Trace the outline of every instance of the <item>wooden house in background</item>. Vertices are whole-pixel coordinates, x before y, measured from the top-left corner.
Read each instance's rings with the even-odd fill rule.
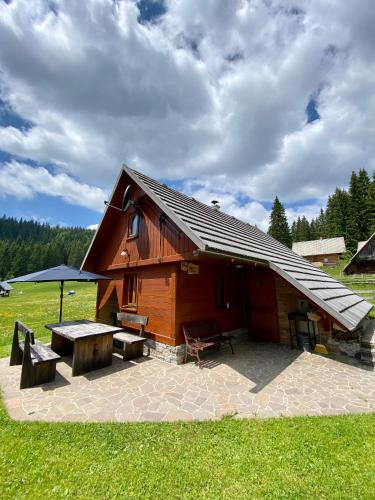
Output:
[[[344,274],[375,274],[375,233],[365,242],[359,242],[358,249],[356,253],[349,262],[344,269]]]
[[[293,243],[292,247],[292,251],[313,263],[317,263],[323,265],[336,265],[340,263],[340,258],[346,251],[346,249],[344,237],[337,237],[333,238],[322,239]]]
[[[148,347],[152,355],[178,363],[182,362],[185,348],[181,325],[185,323],[214,318],[222,331],[229,331],[261,341],[290,343],[288,313],[296,311],[301,300],[321,316],[320,328],[324,335],[329,335],[333,328],[352,332],[373,306],[341,284],[257,228],[202,203],[127,167],[123,167],[103,217],[82,265],[83,269],[108,275],[112,280],[98,283],[96,320],[111,322],[113,313],[126,311],[150,317],[146,330]]]

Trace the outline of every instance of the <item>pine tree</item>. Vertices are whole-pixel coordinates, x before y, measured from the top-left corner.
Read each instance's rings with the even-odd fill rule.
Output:
[[[365,169],[361,169],[357,175],[353,170],[350,181],[349,192],[350,199],[349,203],[347,227],[347,247],[353,254],[356,250],[358,241],[367,240],[371,234],[371,224],[369,216],[370,189],[371,185],[370,179]]]
[[[297,224],[296,220],[294,220],[291,227],[291,232],[292,242],[297,242],[298,240],[296,238]]]
[[[313,240],[319,239],[319,237],[317,234],[317,224],[315,219],[312,219],[310,223],[310,239]]]
[[[286,215],[284,208],[276,195],[272,209],[270,217],[270,226],[268,232],[268,234],[280,242],[289,247],[293,246],[292,245],[292,241],[291,234]]]
[[[308,241],[311,239],[310,236],[310,225],[308,221],[305,216],[303,216],[300,223],[301,226],[300,233],[301,240],[299,241]]]
[[[358,182],[358,178],[357,174],[353,171],[351,175],[349,187],[349,194],[350,198],[349,200],[348,219],[347,224],[346,245],[348,250],[353,253],[356,251],[358,241],[360,241],[359,223],[360,203],[360,191]]]
[[[371,236],[370,227],[370,223],[368,215],[368,211],[369,191],[371,183],[368,173],[365,169],[360,169],[358,176],[358,181],[360,201],[359,216],[359,226],[360,240],[366,240]]]
[[[367,204],[367,215],[369,226],[369,232],[371,236],[375,231],[375,171],[373,174],[372,181],[369,188]]]
[[[338,188],[336,188],[335,193],[328,198],[327,206],[325,214],[325,227],[326,237],[334,237],[345,236],[347,231],[347,223],[349,208],[350,197],[346,191]]]

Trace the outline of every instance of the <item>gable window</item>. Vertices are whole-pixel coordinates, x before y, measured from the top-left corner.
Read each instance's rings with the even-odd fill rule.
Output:
[[[126,275],[124,278],[123,304],[124,306],[129,307],[135,307],[137,304],[137,275],[133,274],[134,275]]]
[[[131,215],[129,220],[128,235],[129,238],[136,237],[138,234],[139,229],[139,225],[140,217],[138,213],[134,213],[136,214]]]

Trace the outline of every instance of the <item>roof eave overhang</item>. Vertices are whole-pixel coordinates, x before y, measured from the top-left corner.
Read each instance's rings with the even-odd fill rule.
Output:
[[[332,308],[324,301],[315,295],[307,288],[303,286],[282,269],[270,262],[270,268],[273,270],[286,281],[292,285],[304,295],[323,310],[330,316],[340,325],[345,328],[349,331],[353,331],[357,329],[359,325],[363,318],[367,315],[369,311],[364,314],[362,319],[355,324],[348,321],[339,313]]]
[[[241,256],[241,255],[228,252],[224,252],[216,249],[213,247],[206,246],[206,250],[199,251],[199,255],[219,259],[228,259],[232,260],[236,262],[252,264],[258,264],[269,268],[269,261],[267,260],[259,259],[252,257]]]

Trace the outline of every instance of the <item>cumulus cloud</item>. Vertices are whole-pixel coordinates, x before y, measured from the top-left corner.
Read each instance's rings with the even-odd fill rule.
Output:
[[[0,196],[10,195],[20,199],[32,199],[37,193],[46,195],[59,197],[68,203],[77,205],[97,211],[102,212],[106,195],[102,189],[81,183],[63,173],[55,175],[52,175],[46,168],[40,167],[35,168],[28,165],[16,161],[12,161],[0,167]]]
[[[199,182],[197,197],[216,192],[223,208],[265,228],[268,214],[261,202],[273,200],[276,194],[285,202],[301,203],[301,211],[307,210],[305,200],[317,200],[309,205],[310,213],[315,213],[336,186],[344,186],[352,169],[365,166],[370,171],[375,168],[375,102],[373,89],[375,85],[375,11],[372,0],[318,0],[314,1],[256,0],[165,0],[166,13],[152,22],[141,21],[136,0],[86,0],[56,0],[52,3],[41,0],[15,0],[0,4],[0,96],[18,115],[32,123],[31,128],[21,130],[10,126],[0,128],[0,149],[19,157],[54,165],[57,175],[65,175],[86,186],[94,184],[103,190],[109,189],[122,162],[163,180],[178,180]],[[320,119],[306,124],[306,107],[312,97],[317,103]],[[299,208],[288,210],[290,218],[301,212]],[[22,185],[26,194],[31,186]]]

